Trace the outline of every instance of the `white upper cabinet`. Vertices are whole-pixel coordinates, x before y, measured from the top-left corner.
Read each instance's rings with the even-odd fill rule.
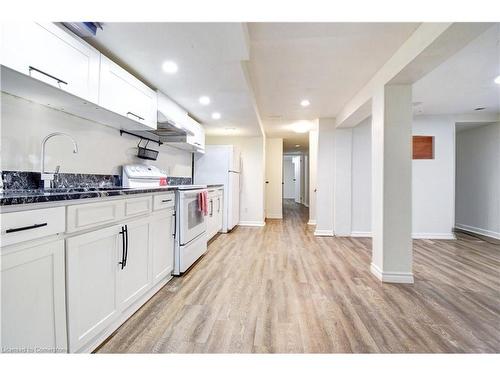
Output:
[[[184,128],[188,117],[188,113],[184,110],[164,94],[158,90],[157,93],[158,123],[167,122],[174,125],[180,129]]]
[[[193,135],[187,135],[187,143],[191,144],[191,145],[195,146],[196,150],[200,152],[204,152],[205,148],[205,131],[202,125],[193,119],[188,116],[189,121],[188,124],[190,129],[193,133]]]
[[[52,85],[79,97],[94,103],[98,101],[100,53],[88,44],[57,26],[51,23],[19,22],[2,24],[1,49],[1,64],[15,70]]]
[[[99,99],[98,104],[102,107],[141,123],[153,129],[157,127],[157,93],[151,89],[135,77],[103,55],[101,55],[100,83],[99,88]]]

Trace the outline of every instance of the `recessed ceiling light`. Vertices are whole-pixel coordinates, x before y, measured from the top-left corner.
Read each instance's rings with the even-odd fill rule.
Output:
[[[211,117],[213,118],[211,119],[217,120],[221,118],[221,114],[217,112],[213,112],[215,113],[212,113]]]
[[[200,104],[205,105],[211,104],[210,103],[210,98],[207,96],[201,96],[199,99]]]
[[[298,148],[301,146],[298,144],[296,144],[295,147]]]
[[[301,106],[306,107],[310,105],[310,101],[306,99],[305,99],[301,101],[300,104]]]
[[[473,110],[477,111],[481,111],[485,109],[485,107],[478,107]]]
[[[498,76],[494,79],[494,81],[495,83],[500,85],[500,75]]]
[[[162,64],[162,68],[165,73],[172,74],[176,73],[178,71],[178,67],[176,63],[172,61],[166,61]]]

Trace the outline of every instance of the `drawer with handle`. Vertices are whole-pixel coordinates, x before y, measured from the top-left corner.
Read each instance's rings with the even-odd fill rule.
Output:
[[[51,208],[25,211],[1,214],[1,237],[0,246],[6,246],[21,242],[40,238],[59,233],[65,232],[65,211],[64,207]]]
[[[155,195],[153,198],[153,210],[155,211],[172,207],[176,206],[175,205],[175,195],[174,193],[170,193],[168,194],[163,194]]]

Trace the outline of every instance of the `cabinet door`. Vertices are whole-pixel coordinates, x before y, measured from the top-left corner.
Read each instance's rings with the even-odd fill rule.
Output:
[[[222,230],[223,224],[223,197],[220,193],[217,197],[217,207],[215,216],[216,216],[215,222],[216,232],[217,233]]]
[[[86,43],[52,23],[18,22],[4,23],[2,27],[1,54],[2,58],[1,64],[57,87],[72,94],[97,104],[98,97],[100,53]]]
[[[101,56],[101,63],[99,93],[99,105],[105,108],[129,118],[145,125],[156,130],[157,122],[157,101],[156,92],[152,90],[135,77],[113,62],[104,56]]]
[[[208,201],[208,214],[205,218],[205,219],[207,223],[207,239],[209,240],[213,237],[214,233],[214,214],[213,210],[214,206],[214,198],[209,196]]]
[[[195,146],[198,150],[203,151],[204,151],[205,147],[205,133],[204,129],[201,124],[190,118],[189,119],[189,129],[195,134],[191,136],[187,136],[187,142]]]
[[[1,304],[2,308],[1,321],[1,343],[3,352],[29,351],[40,352],[67,352],[66,335],[65,284],[64,265],[64,243],[62,239],[54,242],[27,248],[1,256]]]
[[[121,249],[118,253],[118,239],[121,243],[120,225],[107,228],[73,237],[66,240],[66,266],[68,326],[69,352],[76,352],[99,335],[115,318],[119,312],[116,296],[116,274],[121,256]]]
[[[120,310],[124,310],[128,307],[147,291],[151,283],[151,277],[149,257],[150,251],[149,231],[150,225],[150,218],[145,218],[126,224],[128,243],[128,248],[126,252],[126,263],[125,267],[120,266],[117,273],[118,297],[118,302]],[[120,254],[122,250],[122,244],[120,244]]]
[[[164,210],[157,215],[154,215],[151,220],[151,232],[152,254],[152,261],[153,283],[155,284],[166,277],[169,277],[173,269],[174,255],[174,228],[175,222],[172,209]]]

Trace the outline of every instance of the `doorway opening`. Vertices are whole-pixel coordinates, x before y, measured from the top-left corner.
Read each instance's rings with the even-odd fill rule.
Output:
[[[283,195],[283,217],[286,218],[297,204],[305,207],[309,207],[309,176],[308,155],[305,153],[295,153],[293,154],[283,154]]]

